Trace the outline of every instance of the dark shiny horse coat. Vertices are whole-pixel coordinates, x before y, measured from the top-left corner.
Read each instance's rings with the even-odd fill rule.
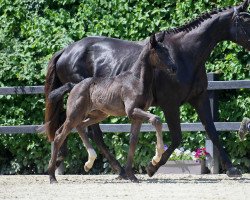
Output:
[[[240,176],[240,172],[232,166],[232,163],[221,144],[212,119],[207,91],[207,78],[206,74],[205,63],[216,45],[220,42],[225,40],[232,41],[250,50],[250,15],[247,11],[250,2],[246,0],[240,6],[213,11],[207,14],[201,16],[192,22],[182,27],[166,31],[166,35],[163,44],[167,45],[170,51],[169,66],[172,70],[168,72],[156,70],[153,87],[154,99],[154,105],[159,106],[163,111],[170,130],[171,142],[170,146],[163,155],[160,162],[154,167],[150,162],[147,171],[150,177],[153,175],[161,165],[167,161],[174,149],[180,145],[182,137],[180,123],[180,116],[179,107],[186,102],[190,103],[196,110],[200,119],[204,126],[209,137],[218,149],[221,158],[227,170],[228,176]],[[61,125],[64,120],[63,115],[63,104],[61,100],[59,103],[49,103],[47,98],[49,93],[53,90],[68,82],[78,82],[88,77],[109,77],[119,74],[123,71],[129,70],[137,59],[144,45],[148,40],[148,38],[143,41],[137,42],[133,42],[105,37],[87,37],[71,45],[54,55],[49,64],[45,87],[46,99],[46,106],[45,121],[50,122],[46,129],[50,140],[53,140],[56,129]],[[93,134],[93,138],[101,151],[109,161],[112,167],[122,175],[123,169],[110,153],[104,143],[99,125],[94,125],[89,128]]]

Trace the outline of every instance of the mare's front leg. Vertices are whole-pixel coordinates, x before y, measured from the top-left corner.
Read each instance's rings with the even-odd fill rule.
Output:
[[[166,120],[169,128],[171,140],[171,143],[167,150],[163,153],[159,162],[158,163],[154,163],[150,162],[147,167],[147,174],[151,177],[154,175],[159,168],[161,166],[165,164],[175,149],[180,145],[182,138],[180,122],[180,118],[179,107],[178,105],[173,105],[171,106],[165,107],[161,106],[163,109],[165,117]]]
[[[232,163],[229,158],[221,143],[220,143],[218,131],[217,133],[212,117],[209,99],[206,91],[204,94],[195,99],[194,99],[190,102],[194,107],[195,108],[202,123],[209,137],[218,150],[223,163],[224,163],[227,170],[227,175],[230,177],[241,177],[241,173],[237,168],[233,167]]]
[[[138,142],[138,135],[139,135],[142,122],[140,119],[133,119],[131,125],[130,142],[129,149],[125,171],[127,178],[134,182],[139,182],[135,175],[134,174],[132,167],[133,163],[134,156],[136,148],[136,146]]]

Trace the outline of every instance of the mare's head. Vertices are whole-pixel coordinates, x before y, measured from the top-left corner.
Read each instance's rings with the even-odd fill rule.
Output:
[[[142,54],[146,55],[146,58],[149,65],[154,68],[163,69],[168,69],[170,61],[169,50],[166,45],[161,44],[164,40],[165,35],[165,31],[160,33],[159,32],[157,39],[156,38],[155,34],[152,34],[147,45],[145,45],[142,51]]]
[[[242,4],[231,9],[231,12],[226,16],[224,17],[230,17],[230,39],[236,43],[242,46],[248,50],[250,51],[250,13],[247,11],[249,6],[250,0],[245,0]]]

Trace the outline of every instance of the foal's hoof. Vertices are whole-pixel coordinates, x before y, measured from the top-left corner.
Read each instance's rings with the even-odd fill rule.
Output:
[[[230,169],[227,169],[229,170],[225,173],[229,176],[227,177],[242,177],[242,174],[240,170],[235,167],[231,167]]]
[[[85,172],[89,172],[90,168],[88,168],[85,164],[84,167]]]
[[[149,162],[149,163],[146,169],[148,176],[151,177],[155,174],[158,169],[157,167],[152,164],[152,162]]]
[[[57,178],[51,177],[50,178],[50,184],[57,184],[59,182],[55,179]]]

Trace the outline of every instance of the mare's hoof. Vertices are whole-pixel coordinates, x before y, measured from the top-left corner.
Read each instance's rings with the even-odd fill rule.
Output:
[[[128,178],[124,170],[123,170],[116,179],[121,180],[128,180]]]
[[[132,182],[137,183],[139,183],[139,181],[134,174],[129,176],[128,175],[128,179]]]
[[[229,176],[227,177],[242,177],[242,174],[240,170],[235,167],[231,167],[230,169],[227,169],[229,170],[225,173]]]
[[[125,176],[122,176],[120,175],[115,178],[117,180],[127,180],[129,179]]]
[[[127,179],[128,179],[132,182],[137,183],[139,183],[139,181],[134,174],[133,170],[129,168],[130,169],[125,169],[125,171]]]
[[[152,164],[152,162],[150,162],[147,167],[146,170],[149,177],[151,177],[155,174],[158,169],[157,167]]]
[[[89,172],[90,168],[88,168],[85,164],[84,167],[85,172]]]

